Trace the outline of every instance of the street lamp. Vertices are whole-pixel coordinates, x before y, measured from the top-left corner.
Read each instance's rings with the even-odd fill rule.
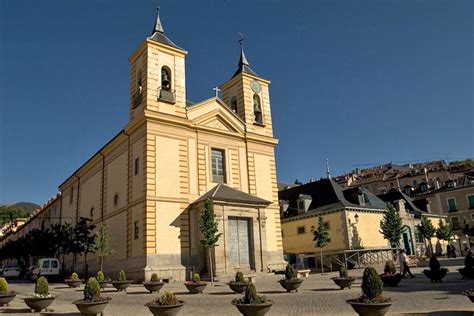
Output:
[[[359,215],[356,213],[354,217],[355,221],[355,223],[356,225],[359,221]]]

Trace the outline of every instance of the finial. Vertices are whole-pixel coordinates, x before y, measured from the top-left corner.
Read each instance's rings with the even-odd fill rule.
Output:
[[[157,0],[157,15],[153,32],[152,33],[152,34],[156,32],[164,33],[164,30],[160,20],[160,11],[159,0]]]
[[[218,88],[220,87],[215,86],[217,87],[214,87],[213,89],[215,92],[215,97],[218,98],[219,96],[219,92],[222,90]]]
[[[243,47],[244,37],[245,36],[241,33],[239,33],[237,34],[241,37],[240,38],[238,41],[240,45],[241,49],[241,51],[239,63],[239,67],[243,66],[241,65],[245,65],[249,66],[249,63],[246,58]]]
[[[327,172],[326,170],[327,175],[327,179],[331,179],[329,164],[329,160],[327,157],[326,162],[326,166]]]

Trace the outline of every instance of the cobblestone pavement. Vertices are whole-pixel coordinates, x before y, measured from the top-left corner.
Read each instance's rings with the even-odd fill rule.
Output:
[[[307,277],[297,293],[286,293],[277,282],[283,276],[273,275],[257,277],[257,291],[275,302],[269,315],[355,315],[350,305],[346,304],[345,300],[356,297],[360,292],[362,269],[352,270],[350,274],[358,278],[351,289],[340,290],[330,278],[336,276],[336,272],[328,273],[322,276],[317,274]],[[474,287],[474,280],[461,280],[460,276],[455,267],[450,267],[450,271],[442,283],[431,283],[422,273],[422,268],[412,269],[416,274],[416,279],[403,279],[398,287],[384,289],[384,295],[392,297],[393,303],[389,314],[396,315],[408,313],[424,313],[434,311],[446,311],[445,315],[455,315],[455,311],[470,311],[474,316],[474,306],[467,297],[460,294],[463,290]],[[232,293],[227,285],[223,283],[216,283],[215,287],[207,286],[204,294],[192,295],[187,293],[186,288],[180,283],[171,283],[165,285],[161,292],[165,290],[172,290],[185,304],[180,315],[239,315],[237,309],[229,303],[242,295]],[[126,315],[152,315],[144,305],[158,294],[150,294],[140,285],[132,285],[127,291],[118,293],[112,288],[105,289],[102,294],[112,297],[112,301],[108,305],[104,313],[105,316]],[[70,289],[62,284],[50,284],[50,291],[57,296],[48,313],[41,313],[45,315],[80,315],[71,301],[82,298],[82,289]],[[0,308],[0,313],[16,315],[32,315],[21,299],[34,291],[34,285],[30,283],[16,283],[12,280],[10,288],[16,290],[19,294],[9,306]]]

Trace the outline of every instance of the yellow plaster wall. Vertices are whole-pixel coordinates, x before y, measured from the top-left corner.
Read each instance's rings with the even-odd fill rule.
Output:
[[[111,261],[125,259],[127,255],[127,250],[125,245],[127,244],[127,239],[126,241],[127,236],[126,232],[127,228],[126,221],[126,212],[122,212],[107,219],[106,222],[109,228],[109,232],[113,235],[114,244],[116,245],[114,254],[107,257],[107,261]]]
[[[143,202],[131,208],[132,217],[131,220],[131,237],[130,235],[132,249],[131,256],[134,257],[139,256],[144,254],[143,243],[144,230],[143,219]],[[138,239],[135,239],[135,222],[138,221],[139,232],[138,233]]]
[[[92,176],[84,181],[81,180],[80,206],[79,217],[84,217],[91,218],[90,213],[92,206],[94,209],[93,216],[92,220],[100,219],[101,215],[101,185],[102,173],[100,169]]]
[[[156,136],[156,195],[164,197],[179,197],[180,195],[179,189],[180,185],[179,162],[179,140],[177,139],[159,136]]]
[[[180,253],[180,217],[181,211],[179,203],[169,202],[156,202],[156,254],[173,254]]]
[[[132,201],[143,197],[144,193],[144,162],[143,151],[144,141],[143,137],[142,137],[132,144],[132,160],[131,165],[132,171],[131,175],[132,183]],[[135,175],[135,159],[139,158],[139,171],[138,175]]]
[[[387,240],[385,240],[380,232],[380,222],[383,218],[383,212],[374,213],[370,213],[358,211],[349,211],[346,213],[348,219],[350,219],[351,227],[350,225],[349,237],[352,241],[352,234],[356,231],[360,238],[361,242],[361,246],[364,248],[381,248],[390,246]],[[355,217],[356,213],[359,217],[359,222],[355,225]],[[349,222],[347,223],[348,227],[349,227]]]
[[[127,192],[128,188],[127,184],[128,180],[128,151],[124,151],[118,155],[115,159],[106,164],[106,180],[107,186],[106,190],[107,194],[106,201],[107,205],[106,209],[104,213],[108,214],[127,205]],[[119,196],[117,205],[114,205],[114,196],[117,192]]]
[[[192,195],[192,198],[197,197],[198,193],[198,168],[197,147],[197,143],[195,139],[189,137],[188,142],[188,154],[189,152],[188,159],[189,181],[189,194]]]

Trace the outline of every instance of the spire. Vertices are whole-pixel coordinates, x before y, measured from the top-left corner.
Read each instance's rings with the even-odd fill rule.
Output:
[[[327,179],[331,179],[329,164],[329,159],[326,159],[326,167]]]
[[[240,55],[238,67],[237,71],[236,71],[232,77],[232,78],[241,73],[246,73],[255,76],[259,77],[250,67],[249,63],[245,55],[243,45],[244,39],[243,34],[239,33],[240,38],[238,41],[240,45]]]
[[[160,11],[159,0],[157,0],[157,14],[155,23],[154,28],[152,34],[152,35],[156,32],[164,33],[164,30],[160,20]]]

